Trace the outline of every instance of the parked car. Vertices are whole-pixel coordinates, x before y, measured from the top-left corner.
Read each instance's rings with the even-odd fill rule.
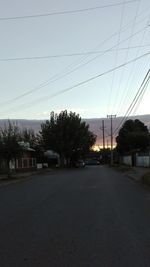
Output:
[[[95,159],[87,159],[85,162],[86,165],[99,165],[100,164],[99,160]]]
[[[77,160],[74,164],[75,167],[85,167],[85,162],[82,160]]]

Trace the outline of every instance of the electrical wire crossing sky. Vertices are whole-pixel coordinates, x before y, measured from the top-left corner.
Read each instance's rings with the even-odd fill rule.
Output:
[[[115,114],[118,116],[124,116],[134,100],[136,94],[150,68],[150,0],[104,0],[100,1],[96,0],[92,1],[88,0],[77,1],[61,0],[50,1],[44,0],[28,0],[24,2],[23,0],[14,0],[12,4],[9,0],[5,0],[1,5],[0,14],[0,31],[1,35],[0,50],[0,69],[1,73],[0,84],[1,91],[0,104],[0,119],[48,119],[50,111],[59,112],[66,109],[78,113],[83,118],[102,118],[107,116],[107,114]],[[150,107],[149,103],[150,95],[150,86],[148,82],[142,92],[142,96],[138,102],[136,109],[132,109],[131,115],[139,115],[150,114]]]

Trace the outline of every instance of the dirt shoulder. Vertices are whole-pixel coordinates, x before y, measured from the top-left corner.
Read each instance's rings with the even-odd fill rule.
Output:
[[[150,168],[137,167],[133,167],[121,165],[117,165],[113,167],[115,168],[115,169],[121,172],[125,175],[137,182],[142,182],[144,184],[150,185]]]
[[[7,174],[0,174],[0,186],[7,185],[13,183],[15,183],[23,181],[29,179],[31,179],[33,175],[38,175],[42,173],[42,174],[51,171],[51,169],[47,168],[49,169],[42,169],[34,171],[26,172],[18,173],[14,173],[10,175],[12,176],[8,177]]]

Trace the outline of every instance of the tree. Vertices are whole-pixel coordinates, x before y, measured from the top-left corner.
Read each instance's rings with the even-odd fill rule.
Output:
[[[89,131],[89,126],[84,122],[82,122],[80,117],[74,113],[72,112],[68,113],[66,110],[61,112],[59,114],[52,112],[51,111],[50,117],[50,121],[47,120],[46,122],[41,125],[41,134],[43,142],[45,149],[50,149],[58,153],[60,157],[61,161],[61,165],[65,164],[64,163],[64,159],[66,159],[68,163],[72,160],[76,159],[88,152],[88,151],[96,141],[96,137],[93,133]]]
[[[116,138],[117,145],[116,148],[118,152],[123,154],[123,153],[136,151],[143,150],[147,149],[149,145],[150,141],[150,137],[147,126],[144,125],[140,120],[136,119],[137,120],[127,120],[122,127],[119,132],[119,134]]]
[[[24,128],[20,133],[20,136],[21,140],[25,142],[25,143],[29,143],[31,147],[34,147],[36,143],[36,136],[33,130],[31,129]]]
[[[33,129],[29,129],[25,128],[20,132],[20,138],[21,138],[20,140],[23,146],[24,142],[25,144],[29,144],[29,146],[35,150],[35,154],[34,154],[36,158],[36,160],[42,162],[44,157],[44,151],[42,145],[41,135],[37,134],[36,135]]]
[[[10,162],[12,159],[16,159],[16,158],[22,151],[22,149],[20,145],[19,144],[20,136],[18,127],[17,127],[9,122],[11,121],[8,121],[8,125],[5,125],[4,129],[0,129],[0,157],[5,160],[6,160],[8,172],[9,174],[9,168]]]

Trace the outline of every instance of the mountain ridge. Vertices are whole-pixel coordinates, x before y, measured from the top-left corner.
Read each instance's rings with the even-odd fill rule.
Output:
[[[110,142],[110,134],[111,120],[108,118],[90,118],[84,119],[83,117],[82,121],[85,121],[89,126],[90,131],[92,131],[97,137],[96,145],[102,146],[102,121],[104,121],[104,128],[105,140],[109,146]],[[13,123],[14,123],[21,129],[27,128],[28,129],[32,129],[37,133],[39,132],[41,128],[41,124],[45,122],[47,120],[35,119],[10,119],[12,120],[6,119],[0,119],[0,127],[3,128],[8,122],[9,121]],[[146,115],[141,115],[131,116],[127,118],[127,120],[131,119],[133,120],[138,119],[144,123],[149,129],[150,127],[150,114],[144,114]],[[116,129],[123,119],[125,117],[121,116],[118,116],[120,117],[113,118],[112,122],[113,126],[113,130]],[[118,134],[117,130],[116,132],[116,136]]]

